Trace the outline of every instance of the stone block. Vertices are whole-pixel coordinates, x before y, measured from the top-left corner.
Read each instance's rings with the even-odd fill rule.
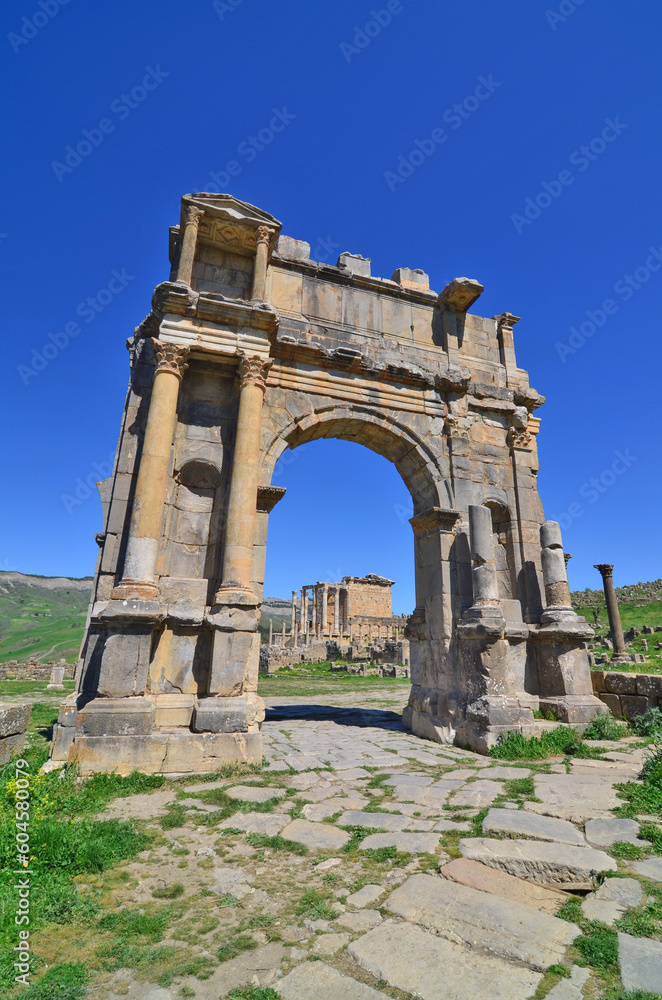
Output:
[[[359,844],[362,850],[378,849],[386,847],[395,847],[397,851],[414,854],[433,853],[439,845],[439,834],[432,832],[402,832],[398,833],[376,833],[368,836]]]
[[[18,733],[0,739],[0,764],[3,765],[9,763],[13,755],[23,752],[26,737],[26,733]]]
[[[364,886],[358,891],[347,896],[346,903],[355,907],[360,908],[374,904],[386,891],[384,886],[373,884],[369,884]]]
[[[413,875],[389,896],[384,905],[389,912],[452,940],[463,942],[471,948],[479,948],[506,959],[523,963],[537,970],[544,970],[551,964],[562,961],[567,947],[578,934],[578,928],[573,924],[509,899],[489,894],[450,880],[422,874]]]
[[[607,692],[621,694],[636,695],[637,691],[637,675],[633,673],[622,673],[609,671],[605,673],[605,687]]]
[[[267,836],[274,836],[280,833],[284,827],[290,823],[289,815],[255,812],[257,813],[236,813],[219,823],[219,829],[237,829],[246,833],[258,833]]]
[[[408,817],[385,812],[367,812],[356,810],[350,810],[343,813],[339,818],[337,822],[339,826],[359,826],[370,829],[380,829],[391,832],[399,832],[408,828],[412,820]]]
[[[119,698],[143,694],[149,667],[152,637],[152,628],[138,629],[127,628],[123,631],[112,631],[104,638],[103,644],[97,689],[98,695],[104,698]]]
[[[95,737],[116,736],[143,736],[151,734],[154,724],[155,709],[151,699],[138,697],[121,699],[101,698],[94,699],[77,712],[76,734]]]
[[[74,726],[66,726],[56,723],[53,728],[53,737],[50,756],[53,761],[66,761],[73,743],[75,732]]]
[[[238,734],[197,734],[189,732],[171,733],[154,733],[148,736],[100,737],[76,736],[69,755],[69,761],[78,761],[83,775],[101,771],[113,771],[124,776],[136,770],[142,773],[213,773],[228,763],[260,763],[262,759],[262,739],[260,733]]]
[[[598,694],[606,691],[605,682],[605,671],[595,670],[591,670],[591,680],[594,694]]]
[[[182,727],[189,728],[191,723],[195,699],[193,694],[180,695],[176,694],[164,694],[155,696],[155,713],[154,724],[156,728],[163,728]]]
[[[612,817],[614,818],[594,819],[588,820],[585,825],[585,832],[587,840],[592,844],[608,848],[618,842],[627,842],[639,846],[648,844],[637,836],[639,831],[639,825],[635,820]]]
[[[626,991],[643,991],[656,994],[662,994],[662,943],[644,938],[636,938],[624,933],[619,932],[618,937],[619,964],[622,983]]]
[[[193,731],[199,733],[223,733],[248,732],[248,718],[246,696],[238,696],[236,697],[213,697],[200,699],[194,708],[192,727]]]
[[[620,696],[617,694],[608,693],[600,693],[599,697],[602,702],[606,705],[608,709],[615,718],[619,719],[623,718]]]
[[[71,701],[67,700],[60,705],[57,722],[62,726],[67,727],[75,727],[77,720],[78,709],[75,700]]]
[[[332,967],[320,961],[304,963],[296,967],[277,983],[279,996],[286,1000],[338,1000],[384,1000],[384,994],[361,982],[342,974]]]
[[[301,819],[296,819],[282,829],[282,836],[286,839],[301,843],[313,850],[338,850],[344,846],[351,837],[347,832],[329,824],[314,823]]]
[[[228,697],[241,694],[246,676],[249,674],[249,668],[254,654],[259,657],[259,632],[227,632],[214,630],[208,692],[212,695]]]
[[[622,717],[628,721],[632,719],[636,716],[645,713],[651,703],[647,697],[635,695],[624,695],[620,696]]]
[[[652,701],[657,701],[662,699],[662,675],[637,674],[637,694],[646,697]]]
[[[586,846],[586,841],[577,828],[567,821],[538,815],[521,810],[511,810],[496,808],[491,808],[483,821],[483,833],[487,835],[492,834],[510,837],[520,837],[543,841],[549,841],[582,846]]]
[[[553,888],[565,888],[571,890],[586,890],[594,888],[601,872],[617,871],[616,862],[605,853],[588,847],[517,839],[507,840],[498,840],[482,838],[467,838],[460,841],[459,845],[462,856],[502,870],[517,877],[528,879]]]
[[[567,893],[554,890],[514,876],[505,872],[466,858],[458,858],[440,867],[440,876],[462,884],[471,888],[517,902],[538,910],[554,915],[566,901],[568,897]]]
[[[366,277],[370,277],[371,262],[371,258],[365,258],[358,254],[353,254],[348,252],[344,252],[337,258],[337,266],[341,268],[347,268],[351,273]]]
[[[32,708],[32,704],[18,704],[6,702],[0,702],[0,739],[25,732],[28,726]]]
[[[348,952],[355,961],[374,976],[406,994],[429,1000],[475,1000],[488,997],[492,1000],[523,1000],[532,996],[542,978],[541,974],[496,957],[434,935],[408,923],[399,923],[388,920],[348,945]],[[354,998],[355,994],[347,993],[347,999]]]

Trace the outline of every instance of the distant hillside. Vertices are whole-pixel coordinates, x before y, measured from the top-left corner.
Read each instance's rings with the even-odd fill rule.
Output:
[[[70,662],[75,661],[79,651],[91,592],[92,578],[48,577],[22,574],[17,572],[0,572],[0,662],[13,659],[24,662],[30,659],[52,660],[64,657]]]
[[[662,633],[642,634],[645,626],[651,628],[662,627],[662,578],[651,582],[642,582],[615,588],[618,601],[622,627],[626,634],[632,629],[642,633],[627,643],[627,651],[633,653],[646,653],[647,665],[639,668],[643,671],[653,668],[662,669],[662,651],[656,648],[662,640]],[[609,625],[603,590],[592,590],[588,588],[583,591],[576,591],[571,594],[573,607],[582,615],[595,630],[597,640],[609,635]],[[604,652],[598,641],[589,645],[597,652]]]
[[[259,628],[263,642],[267,642],[269,634],[269,622],[273,620],[273,632],[280,632],[284,621],[288,632],[291,624],[291,599],[277,598],[263,598]]]

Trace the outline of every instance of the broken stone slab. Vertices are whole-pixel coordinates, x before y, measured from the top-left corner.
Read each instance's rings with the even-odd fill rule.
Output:
[[[556,984],[548,994],[546,1000],[584,1000],[583,988],[590,976],[590,970],[587,968],[581,968],[578,966],[574,966],[571,971],[570,977]]]
[[[336,791],[336,787],[326,782],[325,783],[310,789],[299,791],[299,797],[304,801],[313,803],[323,801],[332,797]]]
[[[532,771],[528,768],[502,766],[498,766],[483,772],[486,778],[494,780],[508,780],[523,779],[529,777]]]
[[[615,902],[597,899],[592,893],[582,901],[581,906],[582,912],[587,919],[599,921],[608,925],[613,926],[616,920],[620,918],[625,911],[625,907]]]
[[[439,832],[466,832],[471,830],[471,824],[467,822],[457,822],[450,820],[440,819],[435,825],[433,829]]]
[[[277,982],[278,993],[283,1000],[384,1000],[385,995],[364,984],[344,975],[321,961],[308,962],[298,966]]]
[[[422,818],[414,817],[411,821],[409,828],[412,832],[428,832],[433,830],[435,826],[434,820],[427,820]]]
[[[529,811],[564,819],[577,823],[582,823],[588,819],[610,815],[611,810],[622,804],[610,782],[601,777],[573,774],[548,774],[535,776],[535,795],[541,802],[527,802],[524,807]]]
[[[358,891],[347,896],[346,903],[357,908],[369,906],[378,900],[383,894],[386,891],[384,887],[376,884],[369,884],[364,886]]]
[[[286,790],[282,788],[259,787],[253,786],[238,785],[227,789],[226,794],[230,799],[250,802],[263,803],[273,799],[280,799],[286,796]]]
[[[518,878],[505,872],[465,858],[458,858],[441,866],[439,871],[440,877],[447,878],[472,888],[523,904],[537,910],[555,915],[568,898],[567,893],[544,887],[533,882]]]
[[[319,849],[338,850],[344,846],[351,837],[347,832],[329,824],[321,823],[315,823],[302,819],[296,819],[282,829],[281,834],[284,838],[303,844],[309,848],[315,850]]]
[[[382,921],[382,916],[377,910],[371,909],[363,909],[352,912],[343,914],[335,921],[340,925],[355,933],[363,933],[368,931],[379,925]]]
[[[600,872],[617,871],[616,862],[605,853],[588,847],[519,839],[498,840],[486,838],[466,838],[461,840],[459,846],[462,856],[502,870],[519,877],[555,888],[590,890],[596,886]]]
[[[498,782],[487,779],[479,779],[470,784],[466,785],[459,791],[455,793],[452,799],[452,805],[463,805],[481,808],[491,805],[495,798],[499,795],[503,793],[503,788]]]
[[[360,849],[364,850],[388,847],[395,847],[397,851],[414,854],[431,853],[435,851],[439,843],[439,834],[433,833],[395,832],[397,833],[375,833],[364,838],[360,845]]]
[[[662,943],[644,938],[637,938],[619,931],[618,937],[619,955],[619,962],[622,984],[627,991],[647,991],[657,994],[662,993]]]
[[[273,813],[236,813],[219,823],[219,829],[236,829],[242,832],[263,834],[267,836],[276,836],[290,821],[290,817],[286,815]]]
[[[314,954],[326,956],[331,955],[343,948],[350,941],[350,934],[344,933],[336,933],[322,934],[315,939],[312,950]]]
[[[229,866],[223,866],[213,869],[211,876],[213,880],[212,884],[208,886],[208,891],[218,895],[222,895],[229,894],[241,899],[254,891],[253,887],[246,881],[246,871],[243,869],[236,869]]]
[[[381,784],[387,785],[409,787],[419,786],[423,787],[431,785],[433,780],[431,777],[417,774],[396,772],[388,778]]]
[[[579,929],[573,924],[509,899],[472,888],[458,882],[424,874],[412,876],[389,896],[384,905],[392,913],[453,940],[460,940],[471,947],[490,952],[500,957],[521,962],[535,969],[544,971],[549,965],[563,961],[565,949],[579,933]]]
[[[477,777],[478,771],[471,769],[454,769],[443,774],[442,781],[457,781],[464,782],[470,778]]]
[[[339,826],[359,826],[372,829],[379,829],[394,832],[402,831],[408,828],[411,822],[409,817],[397,815],[392,813],[370,812],[355,810],[349,810],[341,815],[337,822]]]
[[[586,841],[580,832],[568,821],[542,816],[520,810],[516,811],[498,808],[491,808],[484,819],[482,827],[484,834],[495,834],[510,837],[520,837],[543,841],[549,841],[586,846]]]
[[[662,882],[662,858],[656,857],[641,861],[631,862],[631,867],[639,874],[653,881]]]
[[[637,835],[639,831],[639,825],[635,820],[615,817],[588,820],[585,825],[585,833],[588,841],[602,847],[609,847],[618,842],[626,842],[638,846],[652,847],[648,842],[640,839]]]
[[[347,951],[360,965],[378,979],[421,1000],[474,1000],[488,997],[492,1000],[524,1000],[533,994],[542,978],[541,974],[465,947],[459,944],[431,934],[411,924],[387,920],[378,927],[351,943]],[[348,994],[346,1000],[353,1000],[360,994]]]
[[[643,897],[643,889],[638,880],[631,878],[606,878],[594,894],[595,898],[605,901],[613,901],[626,908],[639,905]]]
[[[312,822],[319,822],[324,820],[337,813],[339,810],[337,805],[330,802],[317,802],[304,805],[302,811],[304,818]]]

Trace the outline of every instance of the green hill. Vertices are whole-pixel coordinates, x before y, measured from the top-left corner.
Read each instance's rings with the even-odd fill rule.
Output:
[[[662,640],[662,632],[643,633],[644,628],[662,628],[662,579],[615,588],[618,601],[622,625],[625,635],[628,653],[644,653],[647,662],[632,668],[644,672],[662,672],[662,651],[655,648]],[[598,654],[606,652],[600,641],[609,635],[609,625],[603,590],[587,590],[571,593],[573,606],[578,613],[583,616],[596,631],[596,641],[589,645],[592,650]],[[628,633],[632,628],[641,634],[628,641]]]
[[[64,658],[72,663],[77,659],[82,638],[92,585],[92,577],[76,579],[27,575],[15,572],[0,572],[0,661],[13,660],[24,662],[30,659],[50,660]]]

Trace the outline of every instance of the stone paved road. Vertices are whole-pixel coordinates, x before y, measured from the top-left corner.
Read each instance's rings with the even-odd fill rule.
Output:
[[[571,974],[548,994],[556,1000],[600,994],[589,970],[572,964],[572,944],[580,928],[555,914],[572,893],[578,894],[586,915],[612,925],[630,908],[644,906],[637,868],[648,878],[662,881],[662,862],[626,862],[608,853],[615,839],[637,844],[638,823],[614,818],[615,783],[635,777],[643,754],[626,740],[606,747],[605,761],[564,762],[559,759],[520,766],[485,758],[463,749],[424,742],[402,731],[399,713],[383,708],[307,704],[301,699],[281,699],[269,709],[264,728],[267,765],[262,774],[182,786],[111,804],[110,815],[144,815],[146,806],[137,799],[153,800],[153,816],[165,811],[175,795],[191,810],[216,808],[202,797],[215,786],[244,809],[214,827],[193,824],[167,832],[168,848],[185,846],[214,861],[204,874],[191,868],[191,893],[201,873],[206,889],[205,902],[214,913],[223,902],[224,928],[245,928],[252,914],[278,934],[253,931],[256,948],[218,965],[208,980],[185,977],[165,991],[135,980],[115,994],[112,981],[104,988],[106,1000],[176,1000],[185,986],[200,1000],[218,1000],[242,985],[269,986],[284,1000],[373,1000],[414,997],[432,1000],[525,1000],[534,996],[549,965],[565,964]],[[662,942],[619,935],[626,982],[662,989]],[[259,836],[305,844],[306,854],[290,853],[278,840],[260,841]],[[183,878],[166,865],[158,870],[162,880]],[[211,935],[198,946],[209,954],[216,952]]]

